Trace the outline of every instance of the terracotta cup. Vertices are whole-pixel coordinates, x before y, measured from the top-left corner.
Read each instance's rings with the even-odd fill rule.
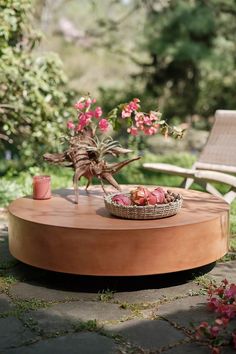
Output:
[[[51,178],[50,176],[46,176],[40,175],[42,176],[34,176],[33,179],[33,199],[41,200],[50,199],[51,197]]]

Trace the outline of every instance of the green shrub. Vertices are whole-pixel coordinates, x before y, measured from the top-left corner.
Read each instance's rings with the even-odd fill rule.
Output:
[[[0,152],[6,149],[11,151],[20,161],[22,165],[28,165],[38,164],[41,157],[46,150],[51,150],[59,145],[59,139],[63,131],[64,123],[71,113],[70,111],[72,94],[67,89],[67,80],[62,68],[62,65],[59,59],[55,54],[47,53],[40,55],[33,50],[40,39],[39,34],[34,31],[31,25],[31,21],[30,16],[32,4],[30,0],[0,0],[0,118],[1,116],[0,135],[5,138],[0,141]]]

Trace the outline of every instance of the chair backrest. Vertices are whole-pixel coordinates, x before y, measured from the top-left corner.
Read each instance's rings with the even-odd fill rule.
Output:
[[[215,114],[215,121],[209,136],[206,144],[195,166],[196,169],[203,169],[219,171],[231,173],[236,173],[236,111],[230,110],[217,110]]]

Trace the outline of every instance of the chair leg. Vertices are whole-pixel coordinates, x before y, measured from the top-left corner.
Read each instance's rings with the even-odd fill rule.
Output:
[[[194,179],[192,178],[186,178],[183,182],[183,186],[185,189],[189,189],[193,183],[194,181]]]
[[[224,197],[225,201],[230,204],[233,202],[236,197],[236,189],[234,188],[233,188],[228,192],[224,195]]]
[[[224,198],[224,197],[214,186],[209,183],[206,183],[206,190],[210,193],[218,197]]]
[[[195,182],[201,186],[208,192],[211,194],[221,198],[225,198],[224,197],[214,186],[209,183],[206,182],[206,181],[195,179]]]

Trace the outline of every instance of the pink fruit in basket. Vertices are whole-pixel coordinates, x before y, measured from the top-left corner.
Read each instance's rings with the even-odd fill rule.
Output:
[[[126,195],[122,194],[118,194],[112,197],[112,201],[116,203],[121,205],[130,206],[132,204],[131,199]]]
[[[151,193],[147,188],[140,186],[130,192],[130,197],[132,202],[137,205],[142,206],[147,205],[148,203],[149,198],[151,194]]]
[[[153,190],[155,191],[152,191],[152,195],[153,193],[156,197],[156,204],[160,204],[164,203],[165,195],[165,191],[160,187],[158,187]]]
[[[157,198],[156,194],[155,194],[151,192],[148,198],[148,205],[153,205],[157,204]]]

